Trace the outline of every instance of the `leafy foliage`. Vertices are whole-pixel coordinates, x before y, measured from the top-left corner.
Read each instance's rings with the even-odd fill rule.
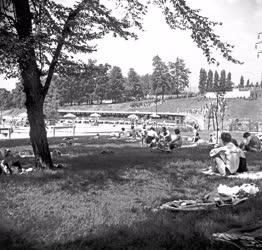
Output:
[[[206,90],[208,91],[212,91],[213,89],[213,75],[214,75],[212,70],[209,70],[208,72],[207,81],[207,85]]]
[[[223,92],[225,92],[226,88],[226,74],[225,70],[222,70],[220,76],[219,82],[219,86],[218,91]]]
[[[185,88],[189,86],[189,74],[191,73],[189,69],[187,68],[183,59],[177,58],[175,63],[169,62],[169,71],[171,83],[171,93],[173,94],[177,94],[177,96],[180,92],[184,91]]]
[[[122,100],[123,96],[124,86],[124,77],[123,77],[121,68],[117,66],[114,66],[111,70],[109,74],[109,89],[108,97],[116,102],[118,101],[118,102]]]
[[[153,90],[155,95],[162,94],[162,96],[167,93],[167,92],[170,88],[169,84],[170,82],[170,77],[168,67],[162,60],[159,56],[155,56],[153,59],[153,65],[152,84]]]
[[[226,91],[231,91],[233,89],[233,85],[234,85],[231,79],[231,73],[230,71],[227,75],[225,87]]]
[[[50,82],[50,77],[54,70],[53,67],[47,68],[52,64],[57,64],[56,72],[66,74],[66,68],[75,63],[70,55],[80,52],[88,53],[94,51],[95,47],[90,41],[102,38],[106,34],[112,32],[114,36],[120,36],[126,39],[137,36],[130,27],[135,27],[142,30],[143,17],[147,12],[148,4],[156,4],[161,8],[166,18],[167,22],[172,29],[188,29],[192,31],[191,36],[198,47],[202,49],[209,62],[217,62],[212,56],[211,51],[213,47],[217,48],[225,58],[235,63],[240,63],[230,55],[233,46],[221,42],[218,36],[214,34],[213,27],[222,23],[211,21],[207,18],[200,15],[200,11],[192,9],[187,5],[185,0],[153,1],[144,2],[136,0],[128,1],[122,1],[116,0],[112,2],[110,7],[100,3],[97,0],[93,1],[82,0],[72,7],[66,7],[51,0],[28,0],[31,14],[32,29],[30,37],[20,38],[15,27],[19,20],[16,20],[14,0],[1,0],[0,16],[1,22],[0,34],[1,34],[0,45],[1,51],[0,55],[2,63],[1,72],[13,76],[19,74],[17,66],[18,61],[21,60],[21,54],[25,55],[29,44],[33,46],[38,67],[41,74],[47,74],[46,83]],[[119,13],[122,12],[121,18],[117,18],[113,7],[119,7]],[[22,60],[26,61],[27,57]]]
[[[198,86],[200,94],[204,94],[205,93],[207,89],[206,90],[207,80],[207,74],[205,69],[201,68],[200,71],[199,82],[199,86]]]
[[[138,74],[137,74],[133,68],[130,68],[127,79],[128,87],[130,88],[130,92],[131,96],[132,96],[136,99],[138,99],[142,98],[144,94],[143,93],[142,88],[140,82],[140,78]]]
[[[199,90],[201,94],[205,93],[206,92],[220,92],[231,91],[233,88],[234,84],[231,79],[232,77],[231,72],[228,72],[226,76],[226,70],[222,70],[220,76],[219,75],[217,71],[215,71],[215,75],[211,69],[209,69],[208,74],[205,69],[201,68],[200,72],[199,81]]]

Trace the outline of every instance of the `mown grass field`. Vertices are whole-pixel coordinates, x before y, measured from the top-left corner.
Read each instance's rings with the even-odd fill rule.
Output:
[[[79,138],[73,146],[61,148],[62,152],[70,155],[54,159],[55,163],[60,162],[66,166],[63,170],[51,171],[39,171],[24,175],[0,176],[0,249],[175,249],[236,249],[227,245],[213,242],[211,235],[216,232],[223,232],[234,226],[247,225],[260,223],[262,216],[262,194],[232,208],[228,207],[206,212],[172,213],[164,211],[153,212],[152,208],[158,208],[163,202],[175,199],[200,199],[207,193],[214,190],[221,183],[231,186],[254,182],[262,189],[261,181],[252,181],[232,179],[216,176],[204,176],[199,170],[210,165],[210,161],[208,157],[209,148],[185,148],[179,149],[170,154],[158,152],[151,152],[145,148],[141,148],[138,143],[132,143],[103,137],[99,139],[87,138]],[[17,150],[29,146],[29,140],[1,141],[1,149],[7,147]],[[247,154],[248,165],[258,169],[262,168],[262,153]],[[51,148],[57,148],[62,139],[50,139]],[[109,154],[101,154],[102,150],[114,151]],[[31,160],[23,160],[23,164],[32,164]]]

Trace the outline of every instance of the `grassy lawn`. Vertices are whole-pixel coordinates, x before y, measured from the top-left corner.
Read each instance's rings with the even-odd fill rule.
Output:
[[[39,171],[24,175],[0,176],[0,249],[174,249],[236,249],[222,244],[212,242],[211,235],[215,232],[224,232],[233,226],[246,225],[258,223],[262,216],[262,194],[233,208],[228,207],[206,212],[172,213],[164,211],[152,212],[152,208],[156,208],[164,202],[174,199],[197,199],[214,190],[220,183],[232,186],[247,183],[255,183],[262,189],[261,181],[253,181],[232,179],[215,176],[204,176],[199,170],[210,165],[208,154],[209,148],[184,148],[177,150],[171,154],[152,152],[135,144],[103,138],[99,139],[85,138],[79,138],[74,146],[61,148],[61,152],[70,154],[53,160],[64,164],[67,168],[57,171]],[[16,141],[4,141],[0,143],[1,148],[9,147],[18,150],[23,147],[29,147],[29,140],[18,140]],[[261,153],[247,155],[248,165],[259,169],[262,161]],[[51,148],[57,148],[62,139],[50,139]],[[105,148],[114,152],[111,154],[100,154]],[[30,160],[24,160],[23,164],[31,164]]]

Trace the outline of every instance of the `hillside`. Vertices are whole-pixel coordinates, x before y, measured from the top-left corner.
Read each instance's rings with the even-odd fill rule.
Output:
[[[235,99],[227,99],[228,109],[226,115],[227,119],[231,119],[238,118],[238,119],[245,118],[250,119],[254,121],[262,121],[262,99],[253,100]],[[139,102],[129,102],[117,104],[88,105],[73,106],[69,106],[61,107],[61,109],[65,109],[69,112],[75,110],[84,110],[97,111],[101,110],[108,111],[149,111],[153,112],[156,110],[154,101],[141,101]],[[165,102],[157,105],[158,112],[189,112],[193,113],[199,111],[208,103],[211,101],[202,98],[196,97],[192,98],[185,98],[177,99],[165,100]],[[3,111],[3,115],[16,116],[26,111],[25,109],[12,109]]]
[[[226,116],[231,119],[236,118],[249,118],[255,121],[262,120],[262,99],[253,100],[235,99],[227,99],[228,108]],[[193,112],[202,109],[206,104],[212,102],[209,100],[197,97],[191,98],[186,98],[166,100],[163,104],[158,104],[157,107],[158,112]],[[63,107],[60,109],[77,110],[87,110],[96,111],[100,110],[111,111],[130,111],[134,110],[145,111],[155,111],[155,104],[152,102],[150,106],[147,101],[135,103],[137,104],[135,106],[132,102],[117,104],[90,105],[72,106]]]

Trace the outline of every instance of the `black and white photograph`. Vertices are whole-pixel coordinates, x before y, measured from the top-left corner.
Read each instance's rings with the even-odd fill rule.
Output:
[[[0,250],[126,250],[213,250],[262,249],[262,24],[262,0],[0,0]]]

